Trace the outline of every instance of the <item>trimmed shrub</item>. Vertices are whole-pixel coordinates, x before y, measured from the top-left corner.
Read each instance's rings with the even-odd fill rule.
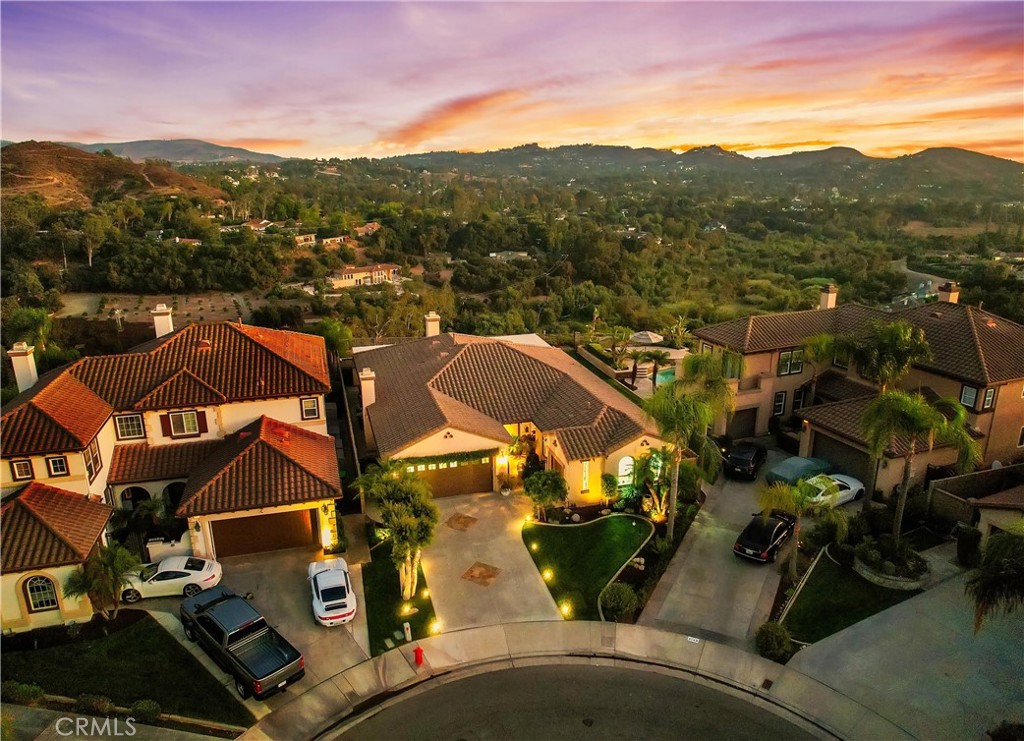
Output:
[[[854,546],[846,543],[830,547],[829,554],[833,556],[838,563],[845,566],[852,566],[854,559],[855,550]]]
[[[779,663],[785,663],[790,657],[792,653],[792,643],[790,635],[785,626],[775,621],[769,621],[762,624],[758,629],[755,636],[755,642],[759,655]]]
[[[83,713],[89,714],[108,715],[114,712],[114,702],[109,698],[101,695],[87,694],[81,694],[76,701],[76,710]]]
[[[894,576],[896,573],[896,565],[892,561],[886,560],[881,563],[881,573],[888,576]]]
[[[159,719],[162,710],[159,704],[152,700],[142,699],[133,703],[130,709],[130,715],[136,720],[145,723],[151,723]]]
[[[602,609],[605,619],[611,622],[630,622],[639,605],[637,594],[630,585],[616,582],[608,586],[601,597]]]
[[[23,705],[32,705],[42,699],[44,692],[42,688],[34,684],[23,683],[12,680],[5,680],[0,685],[0,697],[5,702]]]

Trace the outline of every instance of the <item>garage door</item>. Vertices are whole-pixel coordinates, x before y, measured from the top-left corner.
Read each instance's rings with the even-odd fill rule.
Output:
[[[318,542],[316,523],[316,510],[301,510],[290,512],[212,521],[212,526],[215,552],[218,558],[237,555],[310,545]]]
[[[734,439],[753,437],[755,434],[758,408],[753,408],[738,410],[734,413],[727,427],[727,434]]]
[[[457,466],[441,469],[418,471],[417,475],[430,485],[435,498],[492,491],[493,487],[491,463],[473,463],[459,462]]]
[[[840,440],[815,431],[812,455],[829,461],[835,468],[834,472],[852,476],[869,485],[872,478],[872,464],[868,454],[855,448]]]

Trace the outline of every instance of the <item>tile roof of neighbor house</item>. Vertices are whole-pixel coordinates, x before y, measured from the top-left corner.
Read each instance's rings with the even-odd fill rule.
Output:
[[[1024,511],[1024,485],[1019,485],[1012,488],[984,497],[972,500],[973,504],[978,507],[992,509],[1003,509]]]
[[[819,377],[815,389],[816,396],[829,401],[841,401],[877,395],[877,388],[853,380],[842,374],[828,369]]]
[[[100,429],[112,412],[126,412],[213,405],[229,402],[327,393],[331,388],[323,338],[313,335],[255,327],[228,322],[192,324],[164,337],[155,339],[121,354],[82,358],[61,370],[41,378],[33,387],[17,397],[3,411],[4,457],[83,449]]]
[[[6,573],[81,563],[87,558],[103,531],[112,511],[109,505],[91,501],[84,495],[33,482],[3,502],[1,513],[3,524],[0,534],[0,550],[2,554],[2,572]]]
[[[341,483],[334,440],[331,436],[323,435],[263,416],[220,442],[190,473],[177,515],[183,517],[272,507],[341,497]]]
[[[915,365],[941,374],[983,386],[1024,378],[1024,326],[972,306],[957,303],[937,302],[891,312],[884,312],[853,304],[842,305],[834,309],[820,309],[753,316],[694,329],[695,336],[745,354],[795,347],[816,333],[848,334],[863,329],[873,318],[888,321],[903,320],[923,329],[933,355],[932,360]]]
[[[107,482],[112,485],[118,484],[180,478],[185,478],[222,443],[221,439],[194,442],[153,446],[145,442],[116,445],[113,452]]]
[[[512,441],[503,425],[530,421],[543,431],[557,433],[570,460],[597,456],[643,434],[657,434],[655,425],[636,407],[557,348],[515,344],[495,339],[450,333],[359,353],[355,360],[358,369],[371,368],[376,375],[375,403],[366,408],[381,456],[387,457],[448,426],[484,436],[499,446]]]
[[[396,264],[383,263],[363,266],[345,266],[338,274],[343,276],[346,275],[353,275],[365,273],[386,272],[390,272],[400,270],[400,266]]]

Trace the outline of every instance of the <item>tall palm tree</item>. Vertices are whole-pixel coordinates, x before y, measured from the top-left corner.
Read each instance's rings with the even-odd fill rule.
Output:
[[[371,492],[380,508],[382,525],[390,532],[392,555],[398,566],[403,599],[408,601],[415,594],[422,551],[432,540],[440,516],[438,508],[432,497],[429,485],[417,477],[384,478]]]
[[[614,362],[614,368],[618,369],[623,359],[627,354],[627,347],[629,339],[632,334],[632,330],[623,326],[614,326],[609,331],[608,341],[609,345],[609,350]]]
[[[967,415],[963,406],[956,399],[939,399],[932,405],[919,393],[911,393],[900,390],[888,390],[873,400],[864,412],[862,423],[872,459],[877,461],[898,439],[907,440],[907,448],[893,525],[893,537],[898,541],[901,532],[903,515],[913,474],[915,458],[919,442],[926,441],[929,451],[937,443],[953,446],[957,454],[956,469],[961,472],[969,470],[981,460],[979,445],[969,434],[966,425]]]
[[[845,343],[860,375],[880,387],[880,394],[905,375],[915,363],[930,359],[931,352],[923,330],[904,321],[887,322],[875,321],[870,324],[866,335]]]
[[[647,359],[652,362],[653,368],[651,379],[652,381],[652,391],[656,393],[657,387],[657,376],[659,369],[669,366],[672,363],[670,354],[666,351],[662,350],[650,350],[646,352]]]
[[[121,545],[115,543],[94,549],[80,569],[72,573],[65,582],[63,592],[65,597],[74,597],[87,596],[96,610],[108,621],[117,617],[121,594],[128,581],[129,576],[138,572],[142,565],[140,559]]]
[[[832,361],[840,348],[836,336],[829,334],[819,334],[806,339],[802,345],[804,362],[811,366],[812,373],[808,395],[805,399],[805,406],[814,404],[818,379],[821,374]]]
[[[995,533],[990,536],[977,571],[970,576],[965,586],[966,593],[975,603],[974,633],[980,632],[986,618],[999,612],[1008,614],[1024,606],[1024,521],[1018,521],[1003,532]]]
[[[399,459],[382,458],[375,463],[369,465],[364,473],[353,481],[353,485],[359,490],[361,510],[365,513],[366,499],[379,500],[387,482],[395,480],[405,480],[416,477],[408,472],[408,463]]]
[[[714,354],[689,355],[683,362],[682,373],[673,384],[665,386],[644,402],[643,409],[657,424],[662,438],[672,449],[672,473],[668,508],[667,535],[670,543],[674,535],[679,473],[683,461],[689,450],[696,454],[698,471],[706,478],[712,478],[722,463],[719,448],[708,439],[707,432],[718,416],[732,409],[734,401],[733,389],[724,376],[722,355]]]
[[[647,358],[647,350],[630,350],[625,356],[632,360],[631,373],[631,385],[635,390],[639,363],[644,362]]]
[[[770,485],[764,484],[760,486],[758,493],[758,502],[766,516],[773,510],[780,510],[795,516],[796,520],[793,534],[794,545],[789,562],[790,579],[797,579],[797,565],[801,520],[804,516],[811,516],[823,521],[835,524],[837,541],[845,540],[847,532],[847,518],[845,510],[832,506],[839,493],[836,484],[829,479],[823,492],[806,481],[801,481],[794,485],[778,482]]]

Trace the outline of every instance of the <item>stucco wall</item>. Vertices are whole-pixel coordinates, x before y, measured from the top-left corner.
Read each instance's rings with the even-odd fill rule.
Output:
[[[21,487],[33,481],[85,495],[89,493],[89,484],[83,457],[80,452],[68,452],[54,455],[63,455],[67,460],[69,476],[50,477],[45,460],[48,456],[35,456],[4,458],[0,468],[0,485],[4,493]],[[34,478],[27,480],[14,480],[11,471],[10,460],[31,460]]]
[[[448,427],[433,434],[395,453],[390,457],[401,458],[437,456],[460,452],[469,452],[485,450],[493,450],[497,448],[507,448],[508,442],[502,442],[453,428]]]
[[[88,621],[93,613],[92,606],[88,598],[64,598],[63,593],[63,586],[70,574],[78,569],[78,566],[64,566],[55,568],[15,573],[5,573],[0,580],[0,609],[2,609],[2,627],[4,631],[22,632],[33,629],[52,626],[74,621]],[[54,580],[59,609],[40,612],[29,612],[23,584],[26,580],[35,575],[42,575]]]
[[[990,535],[992,534],[994,528],[1006,531],[1012,524],[1020,522],[1024,517],[1024,512],[1012,510],[998,509],[979,508],[980,519],[977,527],[982,532],[982,538],[981,547],[984,548]]]

